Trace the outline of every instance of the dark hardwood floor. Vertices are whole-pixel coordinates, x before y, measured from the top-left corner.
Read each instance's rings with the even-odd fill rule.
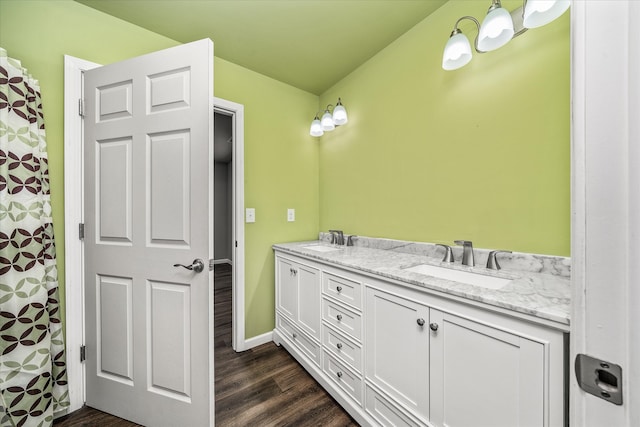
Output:
[[[358,426],[351,418],[287,352],[271,342],[241,353],[234,352],[232,348],[231,329],[232,323],[231,298],[231,265],[220,264],[215,267],[215,290],[214,294],[215,318],[215,397],[216,425],[233,427],[256,426],[328,426],[337,427]],[[96,427],[100,426],[133,427],[138,425],[90,408],[86,407],[54,422],[54,427]],[[193,426],[175,426],[180,427],[197,427]]]

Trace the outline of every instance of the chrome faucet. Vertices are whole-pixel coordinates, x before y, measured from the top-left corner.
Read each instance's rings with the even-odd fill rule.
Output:
[[[329,233],[331,233],[331,244],[344,245],[344,234],[342,230],[329,230]]]
[[[473,248],[471,241],[461,240],[456,240],[453,242],[457,245],[462,245],[463,249],[462,264],[469,266],[474,266],[475,264]]]
[[[496,251],[491,251],[488,256],[486,267],[488,269],[499,270],[502,268],[501,267],[498,262],[496,255],[499,253],[512,253],[512,251],[498,250],[494,250]]]
[[[442,244],[436,244],[436,246],[445,248],[445,255],[441,262],[444,262],[452,263],[454,262],[454,258],[452,250],[450,246]]]

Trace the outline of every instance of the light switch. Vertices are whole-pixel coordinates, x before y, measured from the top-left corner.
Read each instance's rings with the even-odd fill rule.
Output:
[[[246,223],[255,223],[256,219],[255,214],[255,208],[246,208],[246,220],[245,218]]]
[[[287,221],[290,222],[294,222],[295,220],[295,209],[288,209],[287,212]]]

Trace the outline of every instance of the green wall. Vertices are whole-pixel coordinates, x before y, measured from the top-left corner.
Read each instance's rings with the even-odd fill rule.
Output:
[[[466,14],[482,20],[490,2],[451,0],[427,18],[321,96],[321,106],[335,102],[340,95],[349,113],[349,123],[320,138],[320,229],[339,228],[353,234],[452,244],[453,239],[473,240],[475,247],[569,256],[570,248],[570,57],[569,12],[545,27],[530,30],[497,51],[477,55],[465,68],[446,72],[441,67],[443,49],[457,19]],[[478,33],[473,23],[464,20],[459,29],[472,39]],[[523,2],[505,0],[502,5],[511,11]]]
[[[256,208],[257,223],[246,225],[246,264],[245,273],[246,337],[257,336],[274,328],[274,280],[272,243],[315,238],[319,229],[340,228],[353,234],[446,243],[459,238],[473,240],[476,247],[493,248],[568,256],[570,244],[569,87],[569,15],[541,29],[532,30],[497,51],[475,56],[471,63],[461,70],[446,72],[441,69],[442,49],[457,18],[467,14],[480,18],[486,13],[486,2],[452,0],[322,95],[318,105],[318,97],[220,59],[215,59],[215,95],[245,106],[245,206]],[[105,64],[179,44],[172,40],[68,0],[42,1],[0,0],[0,44],[41,82],[48,138],[56,241],[60,264],[60,283],[64,290],[63,54]],[[315,111],[341,96],[349,113],[350,123],[319,139],[308,137],[308,127]],[[286,208],[296,208],[296,223],[286,222]],[[477,30],[466,21],[460,29],[472,38]],[[520,1],[503,0],[503,6],[513,10]]]
[[[308,121],[317,108],[318,97],[220,59],[215,58],[214,95],[245,105],[245,206],[256,208],[257,222],[246,226],[246,262],[245,275],[246,337],[252,337],[274,329],[274,263],[271,245],[275,242],[315,238],[318,231],[318,144],[308,134]],[[59,262],[60,284],[64,293],[64,258],[63,81],[63,55],[67,54],[98,63],[105,64],[180,44],[175,41],[130,24],[69,0],[45,1],[0,0],[0,45],[8,51],[9,56],[16,58],[40,81],[46,121],[54,223]],[[286,208],[296,208],[296,223],[286,223]]]

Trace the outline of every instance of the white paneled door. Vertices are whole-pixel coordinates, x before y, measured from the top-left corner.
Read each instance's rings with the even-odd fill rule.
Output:
[[[213,424],[213,356],[212,352],[213,278],[208,267],[213,254],[212,240],[213,46],[211,40],[202,40],[84,72],[85,251],[86,383],[87,405],[147,426],[207,426]],[[201,259],[204,269],[196,272],[196,261]]]

